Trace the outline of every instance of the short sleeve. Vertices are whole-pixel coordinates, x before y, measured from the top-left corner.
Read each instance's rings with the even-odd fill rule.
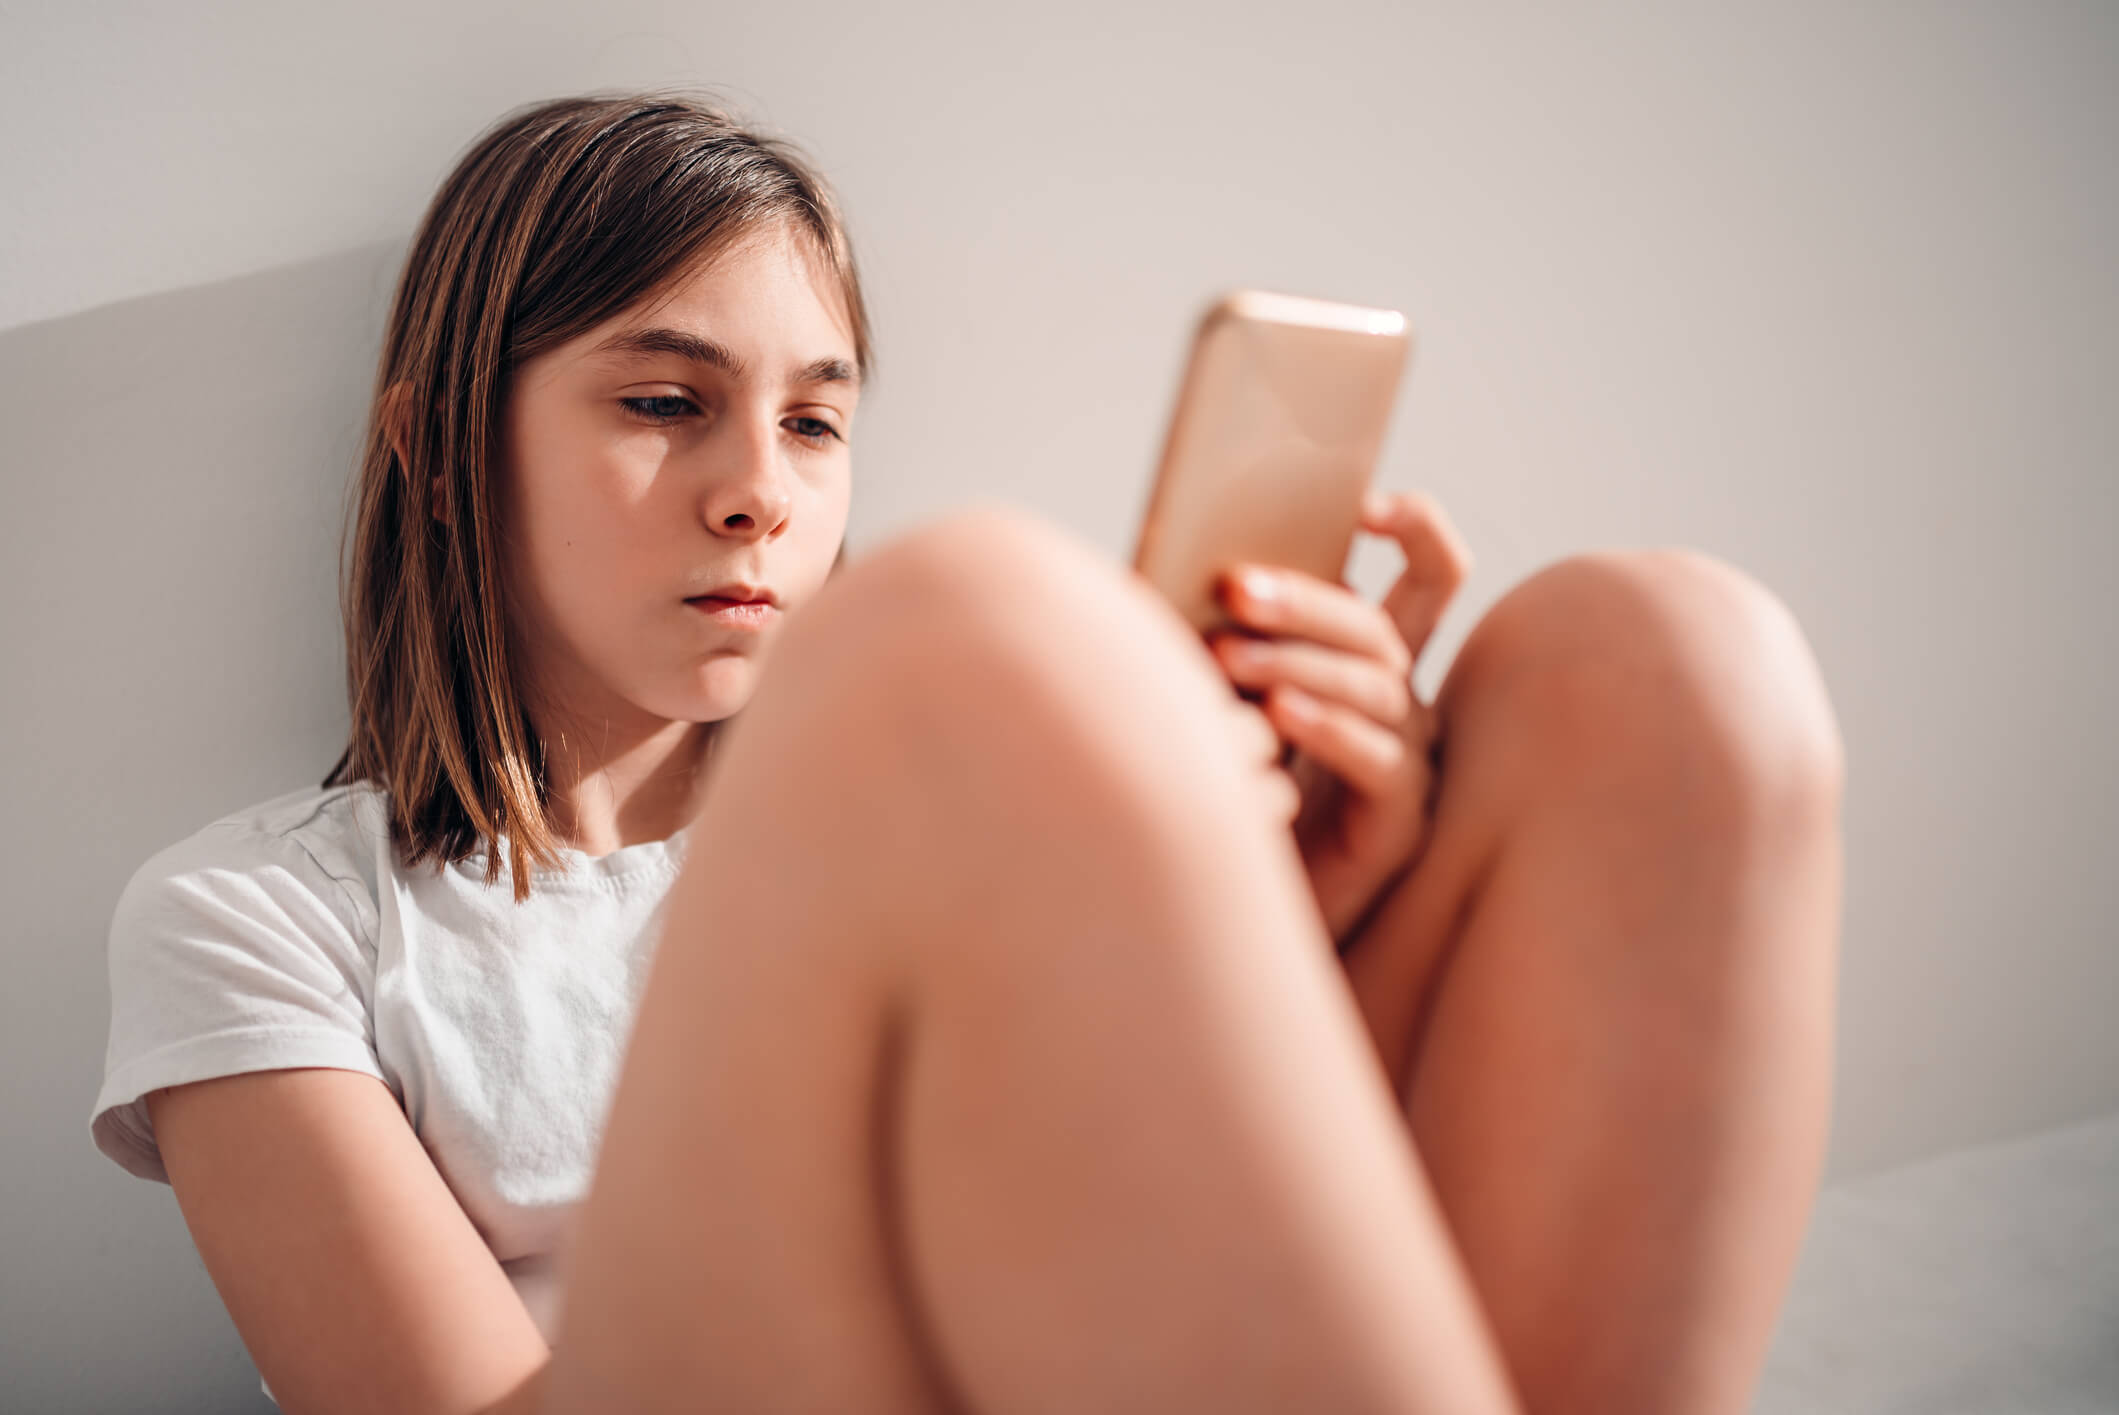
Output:
[[[153,856],[129,880],[114,911],[108,942],[111,1019],[103,1082],[91,1113],[90,1132],[98,1148],[133,1175],[168,1183],[143,1096],[160,1088],[244,1072],[301,1067],[327,1067],[361,1072],[387,1080],[377,1057],[370,1006],[375,972],[373,945],[346,882],[325,870],[298,840],[246,824],[218,823]]]

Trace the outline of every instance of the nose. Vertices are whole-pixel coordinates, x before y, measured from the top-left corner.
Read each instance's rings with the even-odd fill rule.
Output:
[[[717,450],[700,495],[700,513],[707,528],[717,535],[748,540],[766,539],[777,533],[785,521],[792,502],[788,483],[792,474],[778,442],[777,425],[769,411],[728,418],[722,425],[727,435]]]

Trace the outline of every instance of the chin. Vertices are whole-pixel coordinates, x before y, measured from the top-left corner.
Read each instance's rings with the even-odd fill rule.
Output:
[[[689,721],[706,722],[727,718],[740,711],[752,696],[757,680],[757,664],[741,656],[720,656],[699,667],[671,705],[680,709],[675,715]]]

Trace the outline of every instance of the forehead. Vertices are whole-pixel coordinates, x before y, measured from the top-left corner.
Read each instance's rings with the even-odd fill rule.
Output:
[[[599,365],[619,367],[652,359],[673,357],[712,366],[730,377],[826,381],[858,387],[859,377],[845,293],[827,265],[806,242],[778,232],[744,237],[728,249],[707,256],[652,295],[582,337],[582,357]]]

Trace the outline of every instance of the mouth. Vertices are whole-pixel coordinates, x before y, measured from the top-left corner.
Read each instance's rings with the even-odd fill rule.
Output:
[[[738,582],[723,585],[703,594],[688,598],[687,603],[696,603],[709,600],[725,603],[778,605],[776,595],[769,587]]]
[[[742,599],[721,595],[708,595],[688,598],[685,603],[717,624],[728,627],[747,628],[762,628],[772,622],[780,612],[776,604],[768,597]]]

